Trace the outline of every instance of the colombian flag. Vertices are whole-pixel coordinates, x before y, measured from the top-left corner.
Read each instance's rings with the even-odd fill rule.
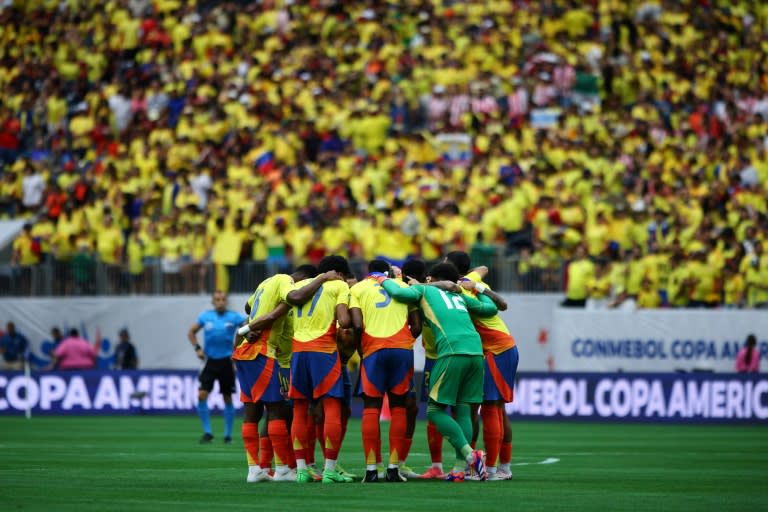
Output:
[[[266,150],[259,155],[254,162],[254,165],[257,169],[262,175],[266,175],[274,169],[275,162],[274,161],[274,155],[272,151]]]

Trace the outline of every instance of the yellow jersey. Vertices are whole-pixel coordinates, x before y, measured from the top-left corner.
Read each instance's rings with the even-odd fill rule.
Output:
[[[233,353],[233,360],[252,360],[261,354],[273,359],[277,359],[281,367],[290,367],[290,361],[292,350],[292,339],[293,329],[291,314],[281,316],[267,328],[263,330],[258,340],[252,343],[244,340],[236,347]],[[271,312],[282,302],[293,287],[293,280],[288,274],[276,274],[260,283],[248,300],[250,311],[249,321]]]
[[[337,326],[335,313],[337,305],[349,305],[349,286],[345,281],[335,280],[323,283],[311,299],[303,305],[293,307],[294,319],[294,328],[292,348],[293,352],[313,352],[332,353],[337,352],[336,336]],[[293,289],[299,289],[313,280],[307,279],[295,284]]]
[[[382,349],[391,348],[412,349],[415,341],[408,324],[408,316],[411,309],[407,304],[392,300],[390,296],[378,282],[371,278],[366,278],[353,286],[350,290],[349,307],[360,309],[362,314],[364,327],[361,339],[362,358]],[[402,287],[408,286],[398,278],[395,283]]]

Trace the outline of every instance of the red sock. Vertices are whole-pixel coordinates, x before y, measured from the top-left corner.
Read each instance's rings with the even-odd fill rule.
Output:
[[[324,440],[323,444],[324,450],[324,455],[326,460],[337,460],[340,448],[342,432],[341,419],[341,400],[337,398],[326,397],[323,399],[324,419]]]
[[[376,448],[376,461],[377,465],[382,465],[382,455],[381,451],[382,445],[381,434],[381,430],[379,420],[377,417],[377,424],[378,424],[377,431],[378,432]]]
[[[342,414],[342,421],[341,428],[342,426],[341,435],[342,435],[341,440],[342,444],[345,438],[347,431],[348,424],[350,415],[346,414]]]
[[[366,407],[363,411],[361,427],[364,455],[366,465],[371,464],[375,464],[378,462],[376,459],[378,451],[376,446],[380,446],[379,417],[380,411],[378,408]]]
[[[406,436],[403,440],[403,445],[402,452],[400,455],[400,457],[403,462],[407,460],[408,455],[411,448],[413,439]]]
[[[391,407],[391,419],[389,437],[390,452],[389,463],[396,464],[406,459],[402,456],[406,430],[407,428],[407,417],[405,407]]]
[[[241,432],[243,441],[246,452],[247,461],[248,465],[256,465],[259,461],[259,441],[258,424],[250,422],[242,422]]]
[[[321,453],[324,453],[324,445],[325,441],[324,430],[324,425],[322,422],[318,424],[315,424],[315,437],[316,441],[320,443],[321,447]],[[314,451],[314,444],[313,449]]]
[[[274,448],[274,452],[276,456],[276,465],[286,465],[291,466],[295,464],[293,452],[290,441],[290,437],[288,431],[285,420],[281,419],[273,419],[268,422],[269,437],[271,440],[271,444]]]
[[[428,422],[427,429],[428,444],[432,463],[442,463],[442,447],[443,437],[432,422]]]
[[[264,436],[260,436],[260,462],[259,464],[262,468],[267,469],[271,468],[272,464],[273,454],[273,445],[269,434]]]
[[[309,437],[308,431],[309,423],[309,405],[307,400],[299,399],[294,399],[293,415],[293,419],[291,431],[291,436],[296,459],[304,459],[309,464],[310,462],[308,456],[314,452],[314,443],[310,444],[308,439]]]
[[[494,405],[484,405],[481,410],[483,439],[486,452],[486,466],[491,467],[495,467],[498,459],[503,432],[499,407]]]
[[[501,416],[503,432],[503,436],[500,454],[500,464],[508,464],[511,462],[512,454],[512,428],[506,413],[506,409],[501,409]]]
[[[507,464],[511,462],[512,454],[512,443],[510,440],[509,442],[503,441],[501,445],[500,454],[500,458],[499,462],[502,464]]]
[[[306,456],[306,460],[307,464],[314,464],[315,460],[315,450],[317,437],[316,436],[316,429],[312,419],[310,416],[307,432],[308,439],[307,441]]]

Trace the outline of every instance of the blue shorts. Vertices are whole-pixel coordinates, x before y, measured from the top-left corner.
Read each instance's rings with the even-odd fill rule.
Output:
[[[240,397],[242,403],[249,403],[263,402],[270,403],[285,401],[284,390],[281,383],[279,367],[276,360],[260,354],[254,360],[235,360],[237,378],[240,385],[241,392]]]
[[[397,348],[380,349],[370,354],[362,360],[360,375],[359,393],[369,397],[382,397],[388,392],[398,395],[406,395],[412,386],[414,366],[412,350]]]
[[[428,402],[429,388],[429,383],[430,375],[435,363],[435,359],[425,358],[424,368],[423,373],[422,380],[422,384],[420,396],[420,402]]]
[[[514,387],[516,372],[519,360],[519,354],[518,349],[516,346],[497,355],[490,353],[486,354],[485,359],[484,386],[483,401],[495,401],[502,400],[507,403],[512,402],[514,397]]]
[[[336,398],[343,398],[344,394],[341,366],[338,353],[304,352],[293,352],[291,362],[291,371],[289,397],[293,399],[305,399],[309,400],[321,398],[326,395]]]

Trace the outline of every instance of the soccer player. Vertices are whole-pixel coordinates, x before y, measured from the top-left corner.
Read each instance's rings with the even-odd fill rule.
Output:
[[[227,309],[227,296],[222,290],[215,290],[212,299],[213,309],[205,311],[199,315],[196,321],[188,330],[188,340],[193,346],[196,354],[205,364],[199,376],[199,385],[197,410],[204,431],[199,443],[210,443],[213,439],[207,400],[216,380],[225,402],[224,415],[225,424],[224,433],[224,443],[230,443],[235,410],[231,399],[235,389],[235,378],[233,364],[231,358],[233,350],[233,340],[237,329],[246,319],[242,314]],[[204,328],[204,347],[198,345],[197,332]]]
[[[337,472],[336,465],[342,434],[342,400],[344,395],[340,356],[337,346],[337,329],[348,329],[352,326],[348,308],[349,287],[342,277],[351,273],[346,259],[340,256],[332,255],[323,258],[317,267],[321,274],[313,280],[305,280],[295,284],[295,289],[286,296],[287,302],[293,304],[294,320],[293,351],[291,363],[291,379],[289,395],[294,401],[294,414],[291,432],[297,465],[297,482],[304,483],[312,481],[306,462],[310,423],[309,407],[311,400],[322,401],[324,417],[322,445],[325,457],[325,466],[322,476],[322,483],[341,483],[353,481]],[[311,301],[303,296],[299,294],[310,294]]]
[[[457,270],[451,263],[440,263],[430,269],[428,281],[449,281],[455,291],[447,291],[436,286],[417,284],[404,288],[385,277],[378,278],[386,292],[395,300],[419,305],[426,323],[434,331],[437,351],[437,358],[430,377],[428,417],[456,450],[456,462],[454,468],[447,476],[448,481],[461,481],[465,479],[465,463],[470,466],[470,479],[484,480],[486,476],[482,451],[472,449],[469,443],[472,434],[471,407],[482,402],[483,392],[483,362],[481,341],[470,317],[470,312],[483,317],[496,315],[497,306],[481,292],[476,298],[462,294],[455,282],[460,278]],[[456,419],[445,411],[448,406],[454,407]]]
[[[412,476],[404,475],[408,478],[437,479],[445,479],[442,463],[442,447],[443,437],[432,422],[427,421],[427,437],[431,461],[431,466],[424,474]],[[422,322],[421,338],[425,353],[425,360],[422,379],[420,402],[428,403],[429,378],[437,356],[434,334],[429,326]],[[422,283],[426,281],[426,266],[423,260],[417,259],[412,259],[405,262],[402,269],[402,275],[408,281]],[[419,406],[415,406],[415,413],[409,414],[408,423],[407,439],[411,439],[415,428],[415,421]]]
[[[397,301],[393,301],[376,279],[390,274],[390,265],[384,260],[371,260],[368,265],[369,274],[365,279],[352,287],[350,291],[350,312],[355,329],[361,334],[360,347],[361,354],[360,389],[364,404],[362,423],[362,433],[366,472],[363,482],[378,482],[376,462],[377,447],[381,443],[379,423],[384,394],[388,396],[391,415],[389,442],[389,462],[386,475],[387,482],[403,482],[407,479],[400,474],[399,465],[406,442],[407,419],[406,412],[406,399],[413,377],[413,345],[421,330],[421,320],[417,310]],[[402,280],[397,280],[398,285],[407,286]]]
[[[483,437],[486,453],[486,465],[488,473],[488,480],[507,480],[513,477],[510,469],[511,457],[511,429],[505,409],[505,404],[513,401],[513,392],[515,377],[519,359],[516,343],[504,321],[498,314],[489,317],[472,316],[475,327],[481,338],[485,360],[484,392],[481,413],[483,424]],[[454,264],[462,275],[461,285],[465,292],[471,294],[483,293],[493,300],[500,311],[508,309],[505,300],[490,289],[482,280],[488,269],[483,266],[470,272],[470,258],[465,252],[455,251],[446,255],[446,260]],[[497,470],[497,463],[501,454],[501,467]]]
[[[262,459],[264,467],[259,464],[260,441],[258,427],[265,406],[267,411],[267,433],[271,448],[276,456],[275,481],[295,481],[297,475],[289,469],[293,464],[294,457],[287,425],[288,412],[286,379],[281,378],[282,367],[289,364],[293,331],[292,318],[288,313],[291,307],[280,299],[292,290],[294,282],[316,277],[317,271],[313,265],[302,265],[291,275],[277,274],[261,282],[249,299],[246,308],[250,316],[249,326],[238,331],[234,356],[244,409],[244,421],[242,425],[242,435],[249,469],[247,479],[248,483],[270,480],[268,472],[272,457]],[[252,331],[247,339],[240,336],[247,331]]]

